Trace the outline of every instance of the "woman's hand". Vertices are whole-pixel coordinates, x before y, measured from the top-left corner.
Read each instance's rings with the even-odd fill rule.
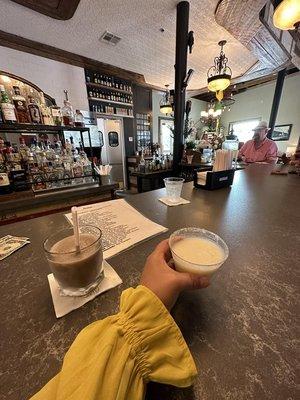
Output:
[[[175,303],[180,292],[187,289],[197,289],[209,287],[209,279],[206,277],[193,274],[175,271],[172,266],[168,265],[168,263],[171,259],[171,254],[168,242],[168,240],[162,241],[148,257],[142,274],[140,283],[150,289],[164,304],[169,310],[172,308]]]

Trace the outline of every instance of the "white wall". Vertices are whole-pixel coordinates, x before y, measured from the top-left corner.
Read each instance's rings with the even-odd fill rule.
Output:
[[[152,90],[152,126],[153,138],[153,142],[156,143],[158,142],[159,126],[159,122],[158,118],[161,117],[165,117],[165,114],[160,113],[160,102],[163,98],[165,93],[157,90]]]
[[[12,73],[26,79],[40,87],[46,93],[55,98],[57,105],[62,106],[64,98],[63,90],[66,89],[69,91],[69,99],[75,109],[88,110],[87,94],[85,84],[84,69],[49,59],[41,57],[0,46],[0,70]]]
[[[235,96],[235,103],[231,108],[231,112],[225,111],[220,121],[225,128],[225,133],[228,133],[228,126],[230,122],[244,120],[258,117],[268,122],[269,120],[270,114],[276,82],[276,81],[248,90]],[[293,124],[290,139],[289,141],[276,141],[279,150],[284,152],[288,146],[296,146],[299,138],[300,132],[300,73],[286,77],[284,84],[280,105],[277,116],[276,125],[287,124]]]
[[[200,115],[201,111],[205,110],[206,112],[208,103],[204,101],[192,98],[191,97],[192,104],[190,116],[191,121],[196,124],[196,129],[200,128],[204,125],[200,122],[198,122],[200,118]]]

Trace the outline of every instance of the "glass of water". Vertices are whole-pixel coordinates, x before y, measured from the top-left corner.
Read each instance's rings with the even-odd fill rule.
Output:
[[[170,201],[175,203],[179,202],[183,185],[184,181],[184,179],[182,178],[174,177],[164,178],[165,188],[166,186],[167,197]]]

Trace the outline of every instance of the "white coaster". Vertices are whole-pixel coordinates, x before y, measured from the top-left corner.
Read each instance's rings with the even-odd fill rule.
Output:
[[[175,202],[170,201],[168,197],[165,197],[157,199],[166,205],[169,206],[176,206],[184,204],[188,204],[191,202],[185,199],[181,198],[180,198],[178,202],[175,203]]]
[[[122,280],[113,268],[104,260],[103,263],[104,277],[97,287],[88,294],[84,296],[75,297],[69,296],[61,296],[59,286],[54,277],[52,273],[48,275],[48,279],[51,293],[56,317],[59,318],[82,306],[96,297],[100,294],[113,288],[121,284]]]

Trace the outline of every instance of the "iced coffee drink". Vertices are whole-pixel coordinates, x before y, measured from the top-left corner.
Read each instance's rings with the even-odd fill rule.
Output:
[[[103,276],[102,266],[103,256],[101,241],[101,232],[98,228],[90,226],[84,226],[80,228],[80,249],[76,247],[74,235],[72,228],[65,229],[49,237],[44,244],[45,253],[50,267],[63,295],[78,296],[85,295],[99,284]]]

